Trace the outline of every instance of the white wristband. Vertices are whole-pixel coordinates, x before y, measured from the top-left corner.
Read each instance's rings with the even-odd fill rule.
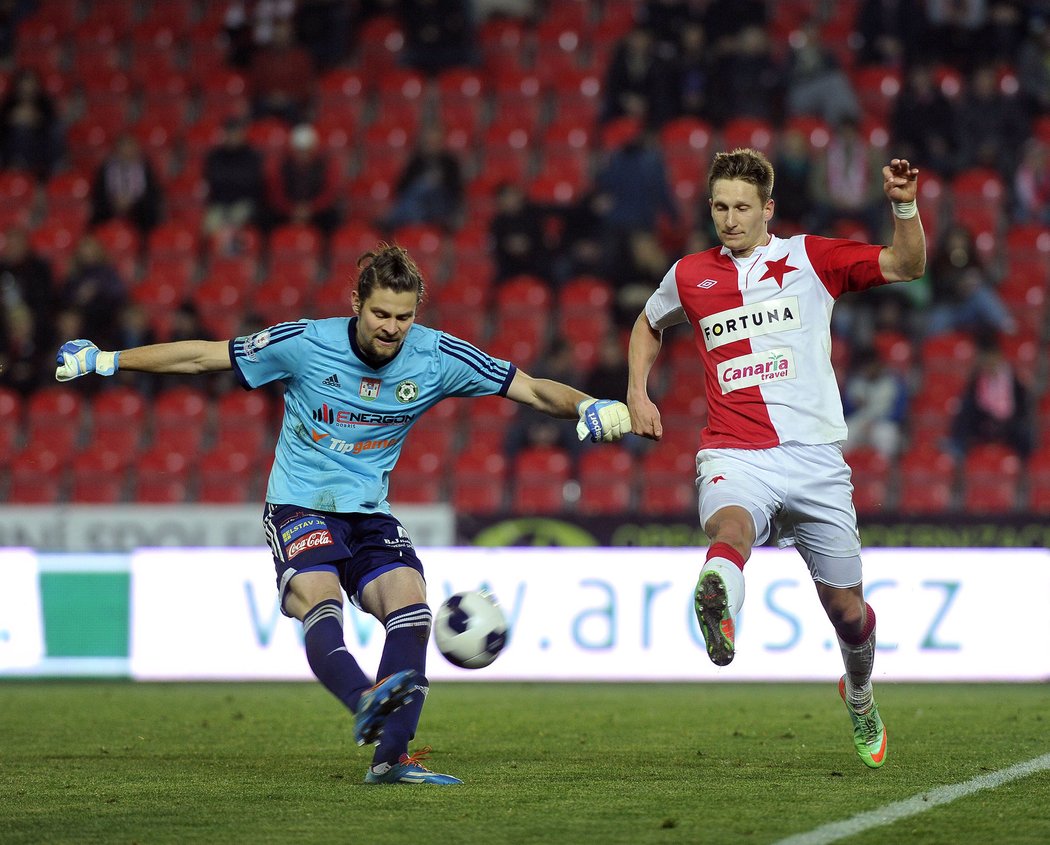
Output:
[[[890,202],[894,216],[900,219],[909,219],[916,216],[918,212],[915,199],[908,202]]]

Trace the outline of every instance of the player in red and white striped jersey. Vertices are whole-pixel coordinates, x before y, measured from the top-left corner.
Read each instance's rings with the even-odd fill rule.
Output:
[[[871,682],[875,637],[875,615],[863,596],[859,530],[853,505],[850,472],[840,449],[847,432],[831,360],[831,312],[843,293],[921,277],[926,264],[925,239],[915,200],[918,171],[906,160],[894,159],[883,168],[884,190],[893,210],[894,232],[889,247],[807,235],[779,239],[767,229],[774,212],[772,166],[760,151],[740,149],[716,154],[709,172],[710,212],[722,246],[683,257],[671,267],[636,322],[630,340],[628,401],[634,433],[656,440],[664,436],[660,412],[647,393],[648,376],[661,348],[663,329],[688,321],[704,368],[709,418],[700,434],[697,464],[700,522],[711,541],[695,594],[697,618],[713,663],[726,666],[735,654],[735,619],[744,597],[743,567],[754,546],[774,537],[780,546],[795,545],[809,567],[821,601],[838,636],[846,672],[839,687],[854,723],[856,751],[868,766],[880,767],[885,758],[885,731],[874,703]]]

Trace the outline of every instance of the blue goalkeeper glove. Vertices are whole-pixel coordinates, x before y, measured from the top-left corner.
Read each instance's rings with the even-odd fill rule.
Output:
[[[631,431],[631,421],[628,408],[624,403],[614,400],[603,400],[587,399],[580,402],[577,407],[579,418],[577,433],[581,441],[589,437],[592,442],[612,442],[620,440]]]
[[[92,341],[77,339],[63,344],[57,356],[56,380],[63,382],[77,378],[92,372],[109,377],[118,371],[119,352],[102,352]]]

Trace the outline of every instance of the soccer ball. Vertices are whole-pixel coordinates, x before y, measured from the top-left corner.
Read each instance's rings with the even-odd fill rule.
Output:
[[[458,667],[469,669],[483,668],[493,662],[505,646],[508,626],[505,614],[490,594],[483,591],[465,591],[452,595],[439,607],[434,624],[434,637],[438,649],[447,660]]]

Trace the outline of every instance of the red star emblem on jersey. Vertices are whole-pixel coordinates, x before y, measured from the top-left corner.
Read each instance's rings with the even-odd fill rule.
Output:
[[[786,274],[799,268],[788,265],[786,255],[784,258],[766,262],[766,273],[758,280],[760,281],[771,278],[775,280],[779,287],[783,288],[783,279]]]
[[[711,484],[715,484],[719,482],[720,481],[725,480],[725,476],[723,475],[718,475],[714,477],[713,477],[711,481]]]

